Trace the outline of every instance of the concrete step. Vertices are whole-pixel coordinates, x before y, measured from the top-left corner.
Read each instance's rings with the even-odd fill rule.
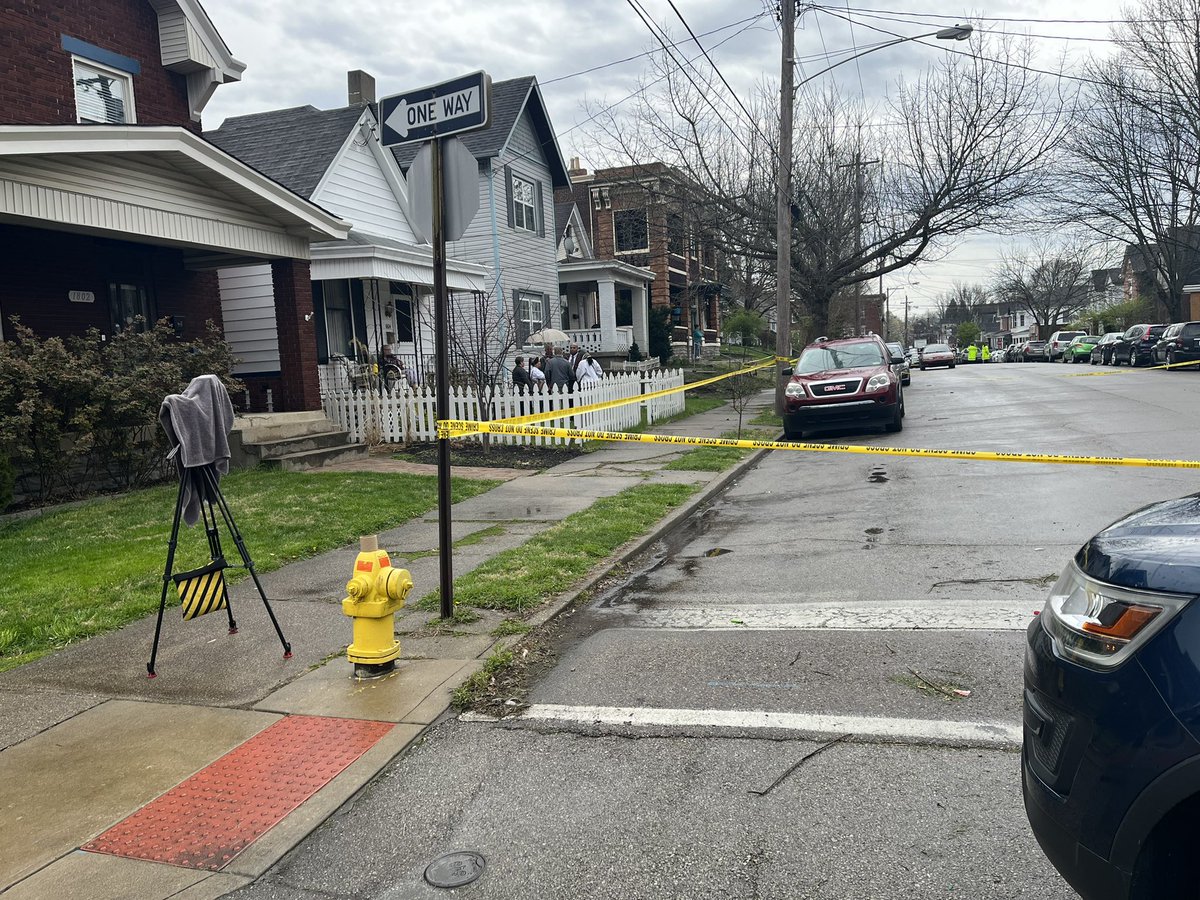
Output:
[[[243,447],[246,452],[257,457],[261,461],[278,458],[289,455],[345,445],[349,444],[349,432],[343,431],[329,431],[281,439],[249,443],[243,441]]]
[[[284,413],[248,413],[235,417],[233,431],[240,434],[242,443],[246,444],[267,442],[325,432],[333,430],[334,426],[321,410]]]
[[[369,451],[366,444],[342,444],[342,445],[292,453],[262,460],[263,465],[269,468],[278,468],[291,472],[296,472],[316,469],[337,463],[369,458]]]

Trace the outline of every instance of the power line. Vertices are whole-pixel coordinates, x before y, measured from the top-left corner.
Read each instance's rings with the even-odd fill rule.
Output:
[[[740,134],[727,123],[724,116],[715,106],[705,90],[699,85],[685,66],[679,63],[679,58],[672,51],[668,43],[655,27],[638,0],[626,0],[627,3],[651,33],[659,42],[670,60],[679,66],[679,70],[688,80],[701,98],[725,125],[729,132],[748,154],[753,155],[751,148],[745,143]],[[688,65],[692,65],[692,61],[688,61]]]
[[[992,17],[971,15],[970,20],[981,21],[1021,23],[1060,24],[1127,24],[1130,20],[1148,24],[1175,24],[1192,20],[1185,18],[1141,19],[1129,20],[1123,19],[1018,18],[1014,17]],[[931,18],[958,22],[963,16],[956,16],[923,12],[910,12],[858,7],[846,7],[847,11],[858,13],[871,13],[884,12],[896,15]],[[826,10],[829,8],[812,3],[813,8]]]
[[[658,51],[650,50],[627,57],[598,65],[582,70],[553,78],[539,83],[543,86],[587,74],[647,57]],[[713,29],[700,35],[700,37],[708,37],[734,27],[759,20],[766,14],[761,13]],[[672,44],[673,47],[679,47],[682,42]],[[694,34],[692,39],[698,43]]]
[[[760,129],[756,120],[742,102],[737,93],[729,83],[709,53],[703,46],[687,21],[672,0],[667,0],[669,5],[703,54],[734,100],[745,115],[747,120],[767,145],[769,146],[770,142]]]

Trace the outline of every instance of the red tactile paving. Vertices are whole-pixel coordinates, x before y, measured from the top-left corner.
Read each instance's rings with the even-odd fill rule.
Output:
[[[218,872],[245,848],[345,769],[393,728],[392,723],[310,716],[290,716],[283,718],[85,845],[84,850]]]

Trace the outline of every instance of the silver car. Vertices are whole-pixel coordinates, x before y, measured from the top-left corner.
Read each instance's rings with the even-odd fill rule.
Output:
[[[900,357],[902,362],[893,364],[892,368],[894,372],[900,379],[902,385],[909,385],[911,380],[910,369],[910,362],[900,342],[887,342],[886,346],[893,357]]]

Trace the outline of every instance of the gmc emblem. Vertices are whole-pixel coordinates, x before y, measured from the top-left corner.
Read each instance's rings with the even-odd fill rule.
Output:
[[[828,392],[846,391],[846,384],[835,384],[833,385],[827,385],[825,389],[827,393]]]

